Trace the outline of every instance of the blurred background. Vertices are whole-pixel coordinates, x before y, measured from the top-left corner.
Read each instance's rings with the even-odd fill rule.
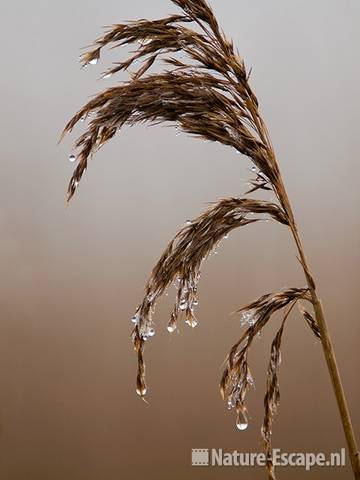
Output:
[[[67,119],[92,95],[115,81],[98,79],[109,63],[125,56],[127,50],[115,50],[96,66],[81,70],[78,63],[79,50],[101,34],[102,26],[133,19],[162,17],[178,9],[167,0],[49,2],[44,0],[16,1],[2,3],[1,54],[1,155],[2,177],[0,219],[1,230],[0,425],[0,474],[4,480],[114,480],[119,478],[262,479],[266,474],[261,468],[191,468],[191,448],[221,448],[225,451],[261,452],[260,437],[267,367],[271,342],[280,321],[276,318],[253,347],[250,360],[256,384],[247,399],[252,422],[245,432],[236,431],[234,413],[227,411],[218,391],[222,360],[243,331],[232,311],[265,293],[289,286],[302,286],[304,282],[287,229],[275,223],[259,224],[233,232],[217,254],[205,262],[199,292],[198,329],[181,325],[180,333],[170,336],[165,328],[174,298],[175,288],[159,302],[155,319],[158,331],[146,347],[148,405],[135,394],[136,359],[130,342],[131,318],[152,267],[175,231],[219,197],[242,195],[249,177],[249,161],[228,148],[187,138],[164,126],[126,128],[95,156],[71,204],[66,207],[65,190],[74,165],[67,160],[80,127],[58,147],[58,137]],[[272,136],[308,255],[325,308],[356,432],[360,434],[359,348],[358,294],[359,286],[359,199],[360,104],[359,87],[360,4],[355,0],[292,1],[280,0],[210,1],[226,34],[233,38],[252,73],[251,80]],[[281,404],[274,428],[273,446],[288,452],[335,452],[346,445],[320,345],[295,310],[284,334],[280,376]],[[279,478],[337,479],[352,478],[349,465],[343,468],[278,469]]]

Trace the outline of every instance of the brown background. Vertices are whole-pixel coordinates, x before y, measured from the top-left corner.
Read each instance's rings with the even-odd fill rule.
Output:
[[[251,360],[257,388],[248,395],[252,422],[247,432],[236,432],[233,412],[229,413],[222,403],[217,386],[225,353],[240,334],[238,318],[228,316],[232,310],[268,291],[304,283],[286,228],[275,224],[257,225],[233,233],[219,252],[205,263],[200,289],[199,327],[193,331],[182,325],[180,334],[170,338],[164,327],[170,311],[173,292],[159,304],[156,317],[157,333],[146,349],[150,405],[141,402],[134,391],[135,361],[129,338],[131,327],[129,322],[149,272],[166,243],[181,225],[218,197],[242,194],[247,180],[249,162],[223,146],[195,141],[168,128],[129,127],[97,155],[70,206],[65,208],[65,188],[73,166],[67,161],[72,139],[56,147],[58,135],[67,118],[92,94],[111,81],[95,82],[102,70],[101,65],[81,71],[77,62],[78,48],[98,36],[102,25],[143,17],[157,18],[175,10],[168,0],[146,1],[89,0],[54,2],[35,0],[31,2],[12,1],[2,5],[1,46],[1,214],[0,451],[0,473],[3,480],[90,480],[190,478],[265,478],[262,469],[203,469],[190,466],[191,448],[222,448],[226,451],[259,451],[265,376],[271,341],[278,319],[253,347]],[[359,206],[360,97],[359,36],[360,5],[357,1],[215,0],[211,1],[225,31],[233,37],[248,65],[253,67],[252,80],[273,137],[313,270],[318,280],[356,428],[360,434],[359,389],[358,383]],[[280,382],[282,401],[275,426],[274,445],[286,451],[330,452],[339,450],[345,443],[320,347],[296,313],[285,332]],[[280,478],[351,478],[348,468],[281,471]],[[105,58],[114,60],[126,54],[118,51]]]

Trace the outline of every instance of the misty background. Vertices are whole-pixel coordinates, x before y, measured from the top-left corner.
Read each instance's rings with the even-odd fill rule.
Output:
[[[58,147],[57,140],[66,121],[93,94],[114,83],[114,79],[98,80],[108,63],[125,57],[127,49],[109,52],[99,64],[81,70],[77,59],[81,50],[101,34],[103,26],[137,18],[159,18],[178,10],[169,0],[47,2],[48,0],[2,2],[1,52],[1,225],[0,430],[0,473],[4,480],[114,480],[120,478],[174,479],[265,478],[264,469],[191,467],[191,448],[221,448],[225,451],[261,452],[260,438],[267,367],[271,342],[280,323],[277,317],[252,348],[250,362],[257,387],[247,395],[251,424],[245,432],[236,431],[234,412],[228,412],[219,395],[218,384],[225,355],[241,334],[239,319],[229,313],[267,292],[305,284],[287,228],[273,222],[253,225],[233,232],[217,254],[204,263],[199,291],[198,327],[193,330],[182,324],[179,334],[169,335],[166,328],[176,289],[159,302],[155,317],[156,335],[146,346],[148,405],[135,394],[136,357],[130,341],[131,325],[129,320],[141,298],[146,279],[168,241],[187,220],[199,214],[211,200],[244,193],[251,162],[222,145],[195,140],[166,127],[127,127],[90,161],[89,167],[70,205],[66,207],[65,192],[74,165],[67,160],[80,127]],[[359,346],[358,296],[359,288],[359,199],[360,104],[359,87],[360,4],[356,1],[210,0],[224,32],[233,39],[251,72],[251,80],[274,144],[310,262],[323,301],[356,431],[360,434]],[[288,452],[335,452],[346,446],[321,347],[295,310],[284,333],[280,374],[281,403],[274,427],[273,446]],[[341,469],[278,469],[279,478],[338,479],[351,477],[349,465]]]

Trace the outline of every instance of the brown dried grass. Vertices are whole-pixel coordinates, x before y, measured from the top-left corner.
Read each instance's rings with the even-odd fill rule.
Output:
[[[153,21],[142,20],[112,25],[81,58],[83,65],[97,62],[104,47],[116,48],[136,43],[135,51],[127,60],[116,64],[103,73],[104,77],[124,70],[130,73],[130,80],[101,92],[81,108],[66,125],[63,135],[70,132],[80,120],[86,120],[86,130],[75,142],[78,163],[68,186],[68,200],[73,196],[93,153],[116,134],[125,124],[169,122],[184,132],[205,140],[215,141],[233,148],[253,161],[255,174],[248,193],[256,190],[273,191],[277,203],[247,198],[225,198],[213,204],[197,218],[182,228],[168,245],[153,270],[146,286],[144,297],[133,318],[135,324],[132,337],[138,360],[137,391],[142,398],[146,393],[144,353],[145,341],[154,334],[153,315],[156,301],[173,281],[177,282],[177,295],[168,326],[169,333],[175,331],[181,312],[189,326],[196,326],[194,307],[197,303],[196,295],[202,262],[230,231],[268,217],[290,228],[296,243],[308,286],[304,288],[289,288],[278,293],[265,295],[237,312],[248,327],[237,343],[232,347],[225,363],[225,369],[220,383],[221,393],[230,408],[234,407],[237,411],[239,428],[245,428],[247,422],[246,393],[253,382],[248,363],[249,351],[253,341],[268,323],[275,312],[284,310],[284,319],[272,343],[264,402],[265,412],[262,433],[266,452],[270,454],[273,419],[280,399],[278,379],[281,341],[287,318],[294,305],[298,304],[302,315],[317,338],[322,338],[317,319],[321,319],[322,331],[326,333],[321,308],[303,251],[290,204],[283,183],[272,145],[264,122],[259,112],[257,99],[249,84],[249,75],[242,59],[221,30],[211,9],[205,0],[171,0],[183,10],[181,14]],[[147,73],[159,59],[166,63],[166,69],[159,73]],[[299,303],[303,299],[315,306],[316,319]],[[275,478],[273,466],[269,457],[267,468],[270,480]],[[136,62],[141,62],[140,68],[130,71]],[[185,58],[176,58],[179,51]]]

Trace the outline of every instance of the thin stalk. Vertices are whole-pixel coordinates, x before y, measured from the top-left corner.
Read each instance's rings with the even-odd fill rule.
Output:
[[[349,455],[355,480],[360,480],[360,456],[347,402],[330,335],[328,326],[325,317],[321,301],[316,292],[316,286],[307,261],[292,209],[286,189],[281,176],[279,167],[269,133],[265,123],[259,115],[255,111],[251,111],[252,116],[257,127],[257,130],[263,142],[267,145],[271,160],[278,173],[278,177],[277,182],[278,188],[276,193],[280,202],[288,216],[290,229],[298,251],[300,262],[304,272],[311,297],[315,316],[321,336],[321,341],[325,358],[330,376],[333,389],[336,399],[348,448]]]
[[[333,346],[324,313],[321,301],[317,294],[315,283],[311,274],[299,234],[292,210],[282,179],[280,179],[283,188],[284,198],[284,207],[288,214],[290,221],[290,227],[299,255],[306,279],[312,300],[315,316],[320,333],[323,350],[337,403],[348,448],[349,455],[355,480],[360,480],[360,456],[347,402],[340,375]]]

